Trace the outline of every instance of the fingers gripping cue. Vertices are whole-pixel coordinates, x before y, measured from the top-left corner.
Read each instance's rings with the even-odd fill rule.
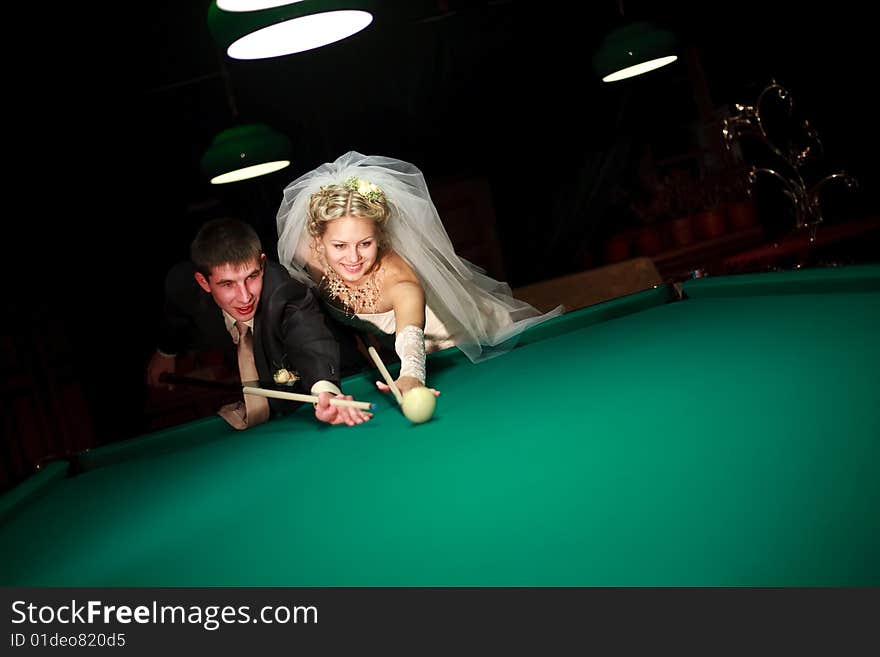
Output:
[[[248,394],[274,398],[313,403],[320,401],[318,396],[260,388],[248,386],[244,386],[242,390],[244,394]],[[377,407],[374,403],[331,398],[329,402],[332,406],[352,407],[364,410],[373,410]]]

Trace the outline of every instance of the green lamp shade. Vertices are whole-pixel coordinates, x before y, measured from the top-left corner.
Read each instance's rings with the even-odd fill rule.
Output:
[[[601,44],[593,58],[594,70],[604,82],[612,82],[642,74],[674,62],[677,58],[675,51],[678,41],[672,32],[659,28],[648,22],[637,22],[618,28],[608,34]]]
[[[261,176],[283,168],[290,164],[291,143],[287,137],[264,124],[248,124],[227,129],[219,133],[213,140],[201,159],[201,168],[212,184],[223,184]]]
[[[218,46],[231,58],[243,60],[263,59],[306,51],[344,39],[366,28],[373,20],[373,15],[368,9],[374,3],[369,0],[315,0],[288,2],[280,6],[274,6],[277,2],[265,0],[254,5],[267,8],[253,11],[223,11],[214,0],[208,9],[208,27]],[[221,1],[225,6],[247,6],[240,2],[233,5]]]
[[[216,4],[221,10],[235,12],[239,12],[252,11],[276,7],[303,1],[304,0],[217,0]]]

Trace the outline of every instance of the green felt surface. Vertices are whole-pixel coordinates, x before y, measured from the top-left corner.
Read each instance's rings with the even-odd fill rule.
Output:
[[[561,317],[537,339],[528,338],[508,355],[476,365],[451,353],[429,361],[430,383],[442,391],[433,420],[412,426],[365,376],[346,381],[346,392],[381,404],[372,422],[355,428],[318,426],[308,409],[243,433],[213,418],[147,438],[130,458],[113,458],[78,476],[57,481],[7,517],[0,529],[0,583],[7,585],[122,586],[573,586],[880,586],[880,292],[868,285],[833,287],[805,278],[795,294],[703,295],[672,303],[646,303],[627,314],[596,323],[597,307]]]

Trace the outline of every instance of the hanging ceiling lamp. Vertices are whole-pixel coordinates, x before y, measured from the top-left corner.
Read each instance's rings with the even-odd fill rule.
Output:
[[[306,51],[344,39],[366,28],[373,20],[373,14],[366,9],[373,3],[365,0],[214,0],[208,10],[208,26],[216,42],[230,58],[244,60],[264,59]]]
[[[675,52],[678,44],[676,36],[671,32],[646,21],[640,21],[622,25],[611,31],[603,40],[593,58],[594,69],[603,82],[613,82],[640,75],[673,63],[678,57]],[[622,0],[618,4],[621,19],[624,13]]]
[[[201,160],[201,168],[212,184],[224,184],[248,179],[264,175],[287,167],[290,163],[291,144],[289,138],[261,122],[236,126],[225,130],[215,136]]]
[[[290,164],[291,143],[287,136],[262,123],[241,123],[227,68],[221,57],[219,64],[229,106],[235,125],[217,134],[201,158],[201,168],[212,184],[224,184],[253,178],[277,171],[286,167]]]

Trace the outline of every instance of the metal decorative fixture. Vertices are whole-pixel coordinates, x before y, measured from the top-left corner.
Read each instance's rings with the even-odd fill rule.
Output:
[[[824,188],[831,183],[842,183],[849,189],[858,189],[858,181],[842,170],[826,175],[809,186],[801,172],[806,164],[822,157],[824,150],[816,131],[806,118],[797,123],[797,139],[791,139],[786,146],[780,146],[770,137],[761,114],[767,99],[775,99],[783,102],[787,118],[791,121],[794,107],[791,93],[772,79],[770,84],[760,93],[755,104],[751,106],[736,104],[737,114],[722,121],[722,138],[728,149],[745,136],[754,138],[768,149],[782,167],[778,168],[750,166],[748,173],[749,193],[753,190],[759,174],[770,176],[782,184],[783,193],[793,206],[796,229],[811,227],[811,239],[815,236],[816,227],[823,221],[821,198]]]

